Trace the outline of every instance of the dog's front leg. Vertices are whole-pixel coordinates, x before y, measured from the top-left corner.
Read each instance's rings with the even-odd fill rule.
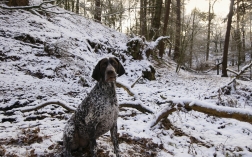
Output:
[[[88,129],[89,134],[89,138],[90,142],[89,140],[90,144],[89,142],[90,152],[92,157],[96,157],[97,151],[97,145],[95,135],[96,130],[95,132],[95,127],[91,127],[93,128]]]
[[[118,140],[117,129],[117,122],[115,122],[113,126],[110,130],[112,140],[114,147],[114,152],[116,155],[116,157],[120,157],[119,152],[120,151],[119,148]]]

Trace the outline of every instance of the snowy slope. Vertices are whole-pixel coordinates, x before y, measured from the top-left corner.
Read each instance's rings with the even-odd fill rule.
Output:
[[[166,64],[146,60],[136,61],[126,54],[126,44],[128,37],[107,27],[71,13],[59,8],[50,8],[55,12],[65,12],[65,14],[41,13],[36,13],[23,10],[0,10],[0,89],[0,143],[0,156],[55,156],[61,151],[61,145],[57,142],[62,140],[62,132],[65,124],[71,113],[60,106],[50,105],[38,110],[23,113],[17,110],[28,108],[50,100],[58,100],[66,102],[70,107],[75,108],[92,88],[96,82],[91,78],[92,70],[100,58],[111,56],[116,56],[120,59],[126,70],[126,74],[117,80],[127,86],[135,95],[131,96],[122,88],[117,89],[119,103],[139,103],[151,110],[153,114],[140,112],[136,109],[122,108],[118,120],[118,126],[120,141],[121,156],[157,156],[164,157],[168,156],[185,157],[197,156],[201,157],[220,156],[241,156],[248,157],[252,156],[252,128],[251,124],[232,119],[219,118],[194,111],[176,111],[168,117],[169,121],[165,120],[152,127],[153,120],[166,108],[170,105],[166,100],[200,100],[201,104],[215,105],[222,102],[226,106],[239,109],[250,113],[252,109],[252,87],[251,82],[237,81],[237,90],[228,95],[212,96],[218,95],[217,90],[231,80],[231,78],[222,78],[216,75],[195,75],[181,70],[179,74],[175,73],[175,64],[166,56],[164,60]],[[113,156],[112,145],[109,132],[98,139],[98,144],[100,156]],[[157,69],[156,76],[157,80],[151,81],[141,78],[134,87],[129,88],[149,65],[153,65]]]

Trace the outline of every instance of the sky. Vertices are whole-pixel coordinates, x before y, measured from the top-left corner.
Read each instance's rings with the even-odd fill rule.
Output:
[[[201,10],[202,11],[208,12],[209,2],[209,0],[186,0],[187,5],[186,8],[186,14],[190,14],[192,9],[196,8],[195,7]],[[228,15],[229,9],[230,0],[217,0],[215,4],[214,5],[214,13],[218,15],[216,16],[222,17],[226,17],[227,13]],[[212,0],[211,0],[212,2],[214,1]]]

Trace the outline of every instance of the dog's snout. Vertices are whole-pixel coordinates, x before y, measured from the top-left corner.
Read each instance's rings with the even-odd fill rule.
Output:
[[[107,73],[109,75],[113,75],[114,73],[114,71],[112,70],[108,70]]]

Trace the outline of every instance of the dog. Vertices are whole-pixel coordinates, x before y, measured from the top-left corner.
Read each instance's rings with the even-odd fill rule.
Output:
[[[72,151],[81,151],[89,146],[90,153],[92,157],[96,157],[97,148],[96,139],[105,133],[110,131],[111,137],[113,143],[115,156],[119,157],[119,148],[117,130],[117,119],[119,110],[118,105],[116,93],[116,78],[124,74],[125,70],[124,68],[117,58],[113,57],[101,59],[93,70],[92,76],[97,82],[95,86],[87,96],[81,103],[68,121],[64,129],[63,136],[63,156],[68,157],[72,156]]]

